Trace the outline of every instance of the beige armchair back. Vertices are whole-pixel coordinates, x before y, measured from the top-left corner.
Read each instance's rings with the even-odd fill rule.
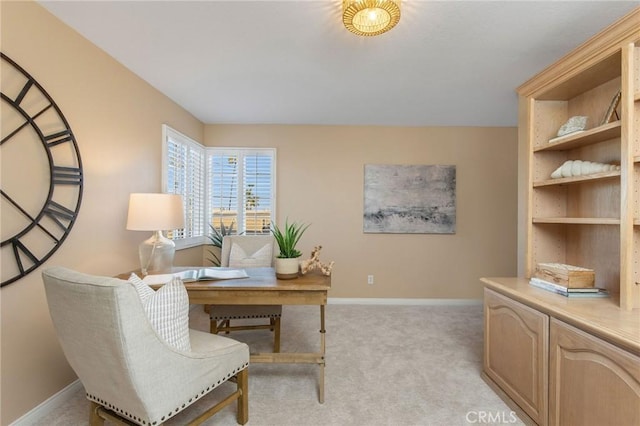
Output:
[[[222,332],[228,333],[233,331],[266,329],[274,332],[274,352],[280,352],[280,333],[281,327],[282,305],[212,305],[208,306],[210,317],[210,332],[214,334]],[[221,267],[273,267],[275,263],[275,258],[279,253],[275,239],[272,235],[233,235],[223,237],[221,252]],[[247,320],[252,321],[256,319],[264,319],[269,322],[247,324]],[[231,320],[240,320],[244,323],[235,326],[231,324]],[[268,256],[264,256],[266,247],[269,251]],[[240,257],[236,255],[242,253]]]
[[[254,267],[273,267],[275,264],[275,257],[279,254],[275,239],[272,235],[229,235],[225,237],[224,235],[221,250],[220,266],[225,267],[230,266],[231,253],[233,244],[237,244],[247,255],[251,255],[262,249],[265,245],[269,244],[271,251],[270,261],[258,264]],[[241,259],[236,260],[241,261]]]

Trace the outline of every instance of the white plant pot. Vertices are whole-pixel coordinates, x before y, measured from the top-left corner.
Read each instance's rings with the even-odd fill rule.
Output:
[[[275,258],[275,265],[276,277],[279,279],[293,279],[299,277],[299,258]]]

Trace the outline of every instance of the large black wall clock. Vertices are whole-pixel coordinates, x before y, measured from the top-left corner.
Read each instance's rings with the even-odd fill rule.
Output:
[[[1,258],[1,285],[5,286],[25,276],[42,264],[59,248],[68,235],[77,217],[82,200],[83,176],[80,154],[75,137],[66,119],[52,98],[36,80],[4,53],[0,53],[1,57],[0,80],[1,103],[0,108],[0,155],[1,161],[0,198],[2,242],[0,246]]]

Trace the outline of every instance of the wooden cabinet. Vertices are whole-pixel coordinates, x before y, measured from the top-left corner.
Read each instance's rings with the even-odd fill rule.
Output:
[[[531,286],[526,278],[481,278],[485,286],[484,313],[484,347],[483,378],[526,423],[572,426],[599,425],[635,426],[640,424],[640,312],[621,309],[613,300],[571,299]]]
[[[619,425],[640,425],[640,358],[569,325],[551,318],[550,337],[549,417],[549,425],[578,425],[582,426]]]
[[[529,278],[538,263],[553,262],[575,265],[595,269],[596,286],[609,289],[623,309],[640,308],[640,99],[640,25],[640,12],[639,8],[518,88],[520,99],[520,136],[529,153],[526,272]],[[579,160],[620,166],[618,170],[583,173],[580,166],[574,167],[572,175],[559,178],[551,178],[551,174],[568,160]],[[588,116],[586,131],[556,137],[558,129],[573,116]],[[612,120],[605,119],[614,99],[620,91],[620,101]]]
[[[546,387],[547,389],[548,329],[549,317],[533,309],[485,288],[484,321],[484,372],[502,389],[538,424],[546,424],[547,412]]]

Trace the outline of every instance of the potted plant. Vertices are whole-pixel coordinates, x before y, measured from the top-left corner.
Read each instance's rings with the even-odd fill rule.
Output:
[[[280,229],[275,223],[271,223],[271,231],[278,245],[280,252],[275,261],[276,277],[279,279],[291,279],[298,277],[299,267],[299,263],[298,259],[302,254],[296,247],[301,237],[309,225],[299,224],[295,222],[290,223],[286,219],[284,229]]]
[[[208,249],[209,256],[212,256],[207,259],[215,266],[221,266],[221,260],[219,256],[220,250],[222,246],[222,241],[224,236],[233,234],[234,222],[232,221],[229,227],[226,227],[221,219],[220,224],[220,230],[216,229],[213,225],[209,225],[211,230],[210,234],[206,237],[211,241],[209,245],[218,249]]]

